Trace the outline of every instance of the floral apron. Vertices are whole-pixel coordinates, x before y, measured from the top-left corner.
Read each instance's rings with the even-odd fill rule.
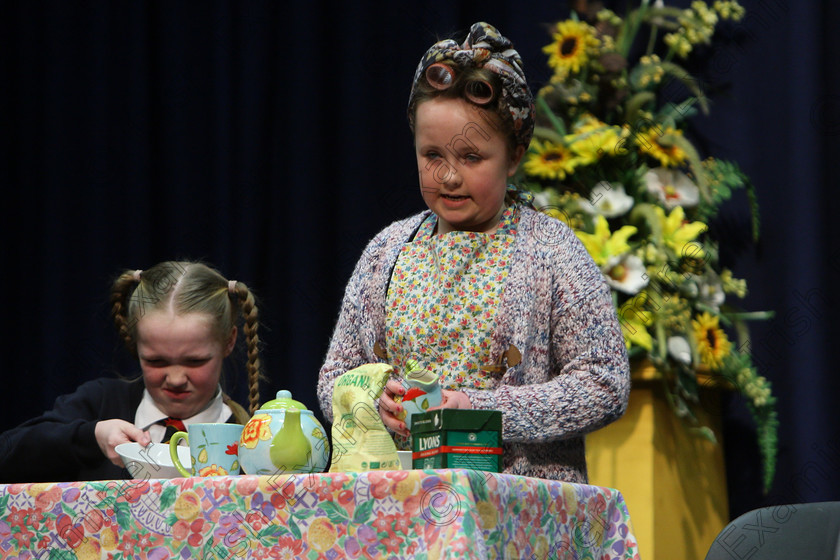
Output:
[[[386,299],[386,350],[389,363],[400,373],[409,359],[439,375],[442,388],[454,390],[461,388],[492,388],[498,381],[486,367],[493,361],[490,355],[491,337],[509,266],[519,214],[515,204],[504,211],[498,229],[492,234],[458,231],[434,236],[438,217],[431,215],[421,225],[414,239],[402,248],[391,277]]]

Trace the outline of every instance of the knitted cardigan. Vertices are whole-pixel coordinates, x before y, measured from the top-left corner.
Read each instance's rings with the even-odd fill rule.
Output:
[[[509,269],[491,340],[490,356],[497,358],[513,344],[521,353],[521,362],[495,375],[498,384],[492,389],[463,389],[475,409],[491,409],[503,411],[503,472],[586,484],[584,435],[617,419],[626,409],[630,387],[629,366],[624,342],[609,291],[603,276],[573,232],[563,222],[522,206]],[[318,398],[325,417],[332,422],[332,389],[336,377],[363,364],[383,361],[373,352],[376,341],[385,347],[385,303],[390,276],[403,245],[410,240],[430,211],[425,211],[384,228],[366,247],[347,285],[338,320],[318,381]]]

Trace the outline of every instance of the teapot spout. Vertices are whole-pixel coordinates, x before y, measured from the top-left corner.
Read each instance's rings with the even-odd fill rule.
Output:
[[[279,473],[293,473],[308,472],[307,465],[310,459],[312,450],[311,445],[301,428],[300,413],[298,409],[291,408],[285,410],[282,427],[273,437],[269,449],[269,455],[272,463]]]

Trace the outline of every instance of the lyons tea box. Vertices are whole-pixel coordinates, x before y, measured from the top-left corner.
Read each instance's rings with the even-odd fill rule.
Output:
[[[419,414],[414,414],[412,418],[412,460],[414,469],[463,468],[493,472],[500,472],[502,468],[502,411],[485,410],[441,409]]]

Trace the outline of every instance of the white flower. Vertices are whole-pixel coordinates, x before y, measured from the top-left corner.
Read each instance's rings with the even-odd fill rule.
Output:
[[[719,277],[715,272],[710,270],[707,274],[701,277],[697,277],[698,295],[699,301],[718,312],[720,307],[724,302],[726,298],[722,283]]]
[[[548,208],[552,205],[548,195],[548,191],[543,191],[541,192],[532,192],[534,198],[533,202],[533,206],[538,209]]]
[[[646,273],[644,265],[641,259],[634,255],[628,253],[623,255],[610,257],[602,268],[602,271],[608,284],[615,289],[631,295],[636,294],[649,283],[649,277]]]
[[[600,214],[607,218],[613,218],[624,214],[632,208],[634,202],[632,197],[626,194],[624,187],[621,183],[610,183],[606,181],[601,181],[594,186],[591,192],[589,201],[581,201],[581,209],[590,214]]]
[[[668,210],[681,206],[686,207],[695,206],[699,201],[699,189],[682,171],[660,167],[649,171],[644,176],[648,191],[656,195]]]
[[[691,351],[690,346],[686,338],[681,336],[670,336],[667,341],[667,348],[669,353],[674,359],[687,365],[691,364]]]

